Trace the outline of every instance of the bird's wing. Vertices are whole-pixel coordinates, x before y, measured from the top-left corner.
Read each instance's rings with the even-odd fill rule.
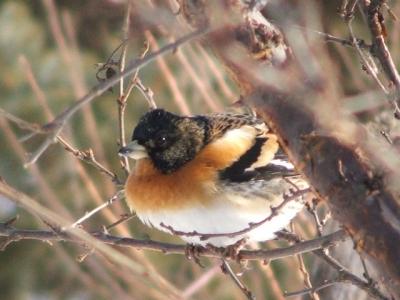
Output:
[[[232,201],[239,202],[245,202],[262,203],[264,206],[266,201],[273,204],[282,200],[283,194],[287,194],[291,189],[301,189],[308,186],[306,182],[299,176],[285,154],[279,148],[277,138],[262,121],[251,116],[245,115],[223,114],[212,114],[210,120],[213,144],[218,144],[223,148],[229,149],[235,145],[246,145],[230,163],[223,168],[219,170],[219,177],[221,184],[220,188],[225,195],[230,195]],[[256,199],[261,201],[254,201]]]
[[[252,179],[248,181],[237,182],[225,181],[221,183],[220,188],[221,195],[224,195],[224,199],[236,204],[246,209],[254,208],[255,209],[263,209],[263,207],[275,207],[281,204],[284,200],[284,195],[290,197],[293,192],[297,191],[296,189],[302,190],[308,187],[307,183],[298,175],[287,178],[281,175],[275,174],[273,178],[270,174],[268,179]],[[300,200],[304,200],[304,197],[300,197],[291,199],[296,201]]]
[[[258,119],[249,115],[227,114],[213,114],[209,116],[210,131],[210,139],[214,145],[219,145],[224,149],[240,148],[232,160],[220,170],[220,179],[225,181],[240,182],[256,178],[260,179],[264,176],[273,176],[275,173],[283,175],[295,175],[294,168],[283,152],[279,150],[279,146],[276,135],[270,132],[265,123]]]

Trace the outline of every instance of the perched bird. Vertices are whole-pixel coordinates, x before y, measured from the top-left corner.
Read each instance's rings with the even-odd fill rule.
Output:
[[[295,188],[304,188],[308,186],[295,172],[292,165],[284,159],[284,155],[280,152],[277,137],[269,131],[265,123],[254,117],[247,115],[220,113],[192,116],[179,116],[161,109],[155,109],[145,114],[140,120],[133,132],[132,140],[127,146],[120,149],[119,154],[137,160],[135,167],[126,181],[125,188],[127,202],[130,207],[144,223],[170,233],[179,233],[180,237],[190,243],[201,245],[210,244],[219,247],[231,245],[245,238],[254,241],[265,241],[275,237],[274,233],[284,228],[304,205],[303,196],[284,203],[284,194]],[[273,208],[283,204],[285,205],[271,215]],[[264,224],[253,225],[271,216]]]

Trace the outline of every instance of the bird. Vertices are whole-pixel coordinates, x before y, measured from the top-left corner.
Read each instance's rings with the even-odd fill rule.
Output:
[[[134,168],[127,178],[125,185],[125,197],[129,207],[143,223],[168,233],[178,235],[187,243],[202,246],[228,247],[242,241],[251,242],[259,242],[274,239],[277,232],[285,228],[305,204],[305,197],[299,196],[285,202],[285,196],[296,190],[302,191],[308,188],[308,184],[296,171],[280,148],[277,136],[271,131],[263,121],[249,114],[237,114],[228,112],[189,116],[181,116],[157,107],[143,115],[134,129],[131,141],[119,150],[119,155],[136,160]]]

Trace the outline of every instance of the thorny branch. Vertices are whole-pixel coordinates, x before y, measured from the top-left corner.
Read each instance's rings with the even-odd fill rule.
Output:
[[[238,231],[227,233],[200,233],[196,231],[187,232],[176,230],[172,227],[163,223],[160,224],[160,226],[170,231],[172,234],[180,236],[187,236],[191,237],[196,236],[200,237],[200,240],[207,240],[211,238],[220,237],[228,237],[232,238],[246,233],[260,226],[269,221],[278,215],[283,207],[287,205],[291,201],[295,199],[303,196],[311,191],[311,188],[300,190],[292,190],[290,195],[283,195],[283,200],[280,204],[275,207],[271,207],[271,213],[265,218],[258,222],[250,223],[249,222],[248,227]]]

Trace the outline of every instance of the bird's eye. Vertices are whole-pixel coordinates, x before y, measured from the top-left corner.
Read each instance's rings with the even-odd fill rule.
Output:
[[[158,137],[157,136],[156,143],[157,147],[165,147],[168,143],[169,139],[168,139],[167,135],[163,134]]]

